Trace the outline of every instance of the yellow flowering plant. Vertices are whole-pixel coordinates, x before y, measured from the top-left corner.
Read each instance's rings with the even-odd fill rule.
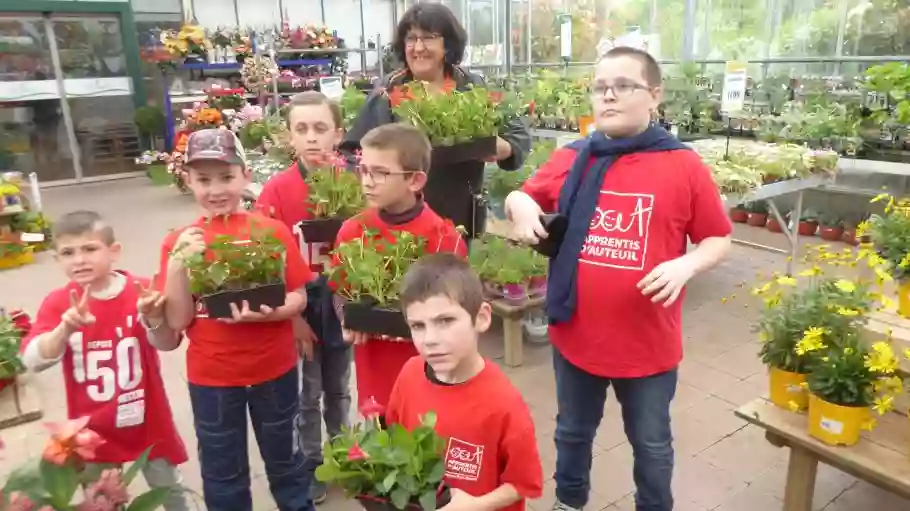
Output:
[[[803,342],[800,347],[811,359],[811,370],[807,377],[808,388],[813,394],[827,402],[841,406],[852,407],[872,407],[881,415],[893,409],[894,398],[904,390],[904,379],[897,374],[898,362],[889,339],[874,343],[870,346],[861,340],[858,333],[854,332],[840,339],[837,345],[828,346],[818,340]]]
[[[873,215],[866,221],[860,224],[857,229],[857,236],[868,234],[871,239],[871,244],[861,246],[861,257],[869,258],[873,263],[883,262],[891,277],[896,280],[905,280],[910,278],[910,200],[906,199],[897,200],[889,194],[880,194],[870,202],[885,202],[884,215]]]

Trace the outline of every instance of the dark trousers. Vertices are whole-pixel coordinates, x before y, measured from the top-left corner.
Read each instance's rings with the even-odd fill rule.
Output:
[[[558,402],[557,428],[555,434],[557,457],[555,478],[557,499],[564,504],[579,509],[586,505],[591,487],[590,476],[593,442],[603,415],[608,386],[612,386],[621,407],[625,433],[632,447],[634,457],[633,476],[637,491],[635,498],[637,511],[670,511],[674,508],[671,485],[674,460],[670,422],[670,403],[674,397],[677,383],[677,369],[644,378],[607,378],[593,375],[571,364],[554,348],[553,358]]]
[[[304,456],[296,447],[294,438],[295,420],[298,413],[298,371],[296,367],[276,379],[248,387],[212,387],[189,384],[203,483],[204,500],[208,511],[252,511],[247,439],[247,408],[265,467],[270,489],[280,511],[312,511],[314,507],[309,497],[310,477],[304,466]]]

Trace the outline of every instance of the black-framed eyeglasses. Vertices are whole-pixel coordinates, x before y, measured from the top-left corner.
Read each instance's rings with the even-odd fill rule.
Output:
[[[442,36],[439,34],[424,34],[422,35],[410,34],[405,37],[405,42],[406,46],[410,47],[414,47],[418,42],[422,42],[425,45],[432,44],[442,39]]]
[[[623,82],[611,85],[601,84],[596,84],[592,87],[591,92],[592,96],[597,97],[605,97],[608,91],[612,91],[613,95],[617,98],[625,98],[630,96],[637,90],[648,90],[651,88],[640,84]]]
[[[414,173],[415,172],[406,170],[402,171],[392,171],[382,168],[378,168],[372,169],[363,165],[358,165],[355,169],[355,171],[360,178],[369,177],[373,183],[381,185],[385,183],[391,175],[401,175],[406,176]]]

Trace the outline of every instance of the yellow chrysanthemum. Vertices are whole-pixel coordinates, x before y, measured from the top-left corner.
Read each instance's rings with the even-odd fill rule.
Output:
[[[817,265],[815,265],[811,268],[803,271],[799,273],[799,276],[811,277],[821,275],[824,273],[821,267]]]
[[[840,279],[835,282],[835,286],[841,291],[847,293],[853,293],[856,289],[855,283],[845,279]]]
[[[796,286],[797,282],[795,278],[788,276],[781,276],[776,281],[778,285],[791,287]]]
[[[869,370],[880,374],[893,374],[896,370],[898,366],[898,362],[894,355],[891,345],[886,342],[878,342],[872,345],[873,351],[866,356],[864,363]]]
[[[883,395],[885,396],[876,397],[873,404],[873,408],[880,414],[878,415],[883,415],[893,409],[893,404],[894,398],[890,395]]]
[[[796,404],[796,402],[792,400],[788,402],[788,406],[791,411],[795,413],[800,411],[802,409],[801,408],[797,402]]]
[[[872,431],[877,425],[877,421],[878,420],[873,417],[869,417],[861,426],[862,429],[868,431]]]
[[[805,331],[802,339],[796,343],[795,351],[797,355],[801,355],[824,348],[823,338],[827,331],[826,329],[818,327],[812,327]]]
[[[769,282],[760,287],[753,288],[750,293],[755,296],[759,296],[763,294],[768,292],[770,289],[772,284]]]
[[[844,316],[852,317],[853,316],[857,316],[861,313],[858,310],[854,309],[850,309],[843,307],[838,307],[837,310],[837,314]]]

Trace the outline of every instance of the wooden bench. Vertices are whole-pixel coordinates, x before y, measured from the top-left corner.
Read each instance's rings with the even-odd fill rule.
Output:
[[[25,376],[20,376],[17,382],[0,391],[0,429],[8,428],[41,419],[43,415],[40,398],[34,384],[28,384]]]
[[[737,409],[736,415],[755,425],[765,429],[768,441],[777,447],[790,447],[790,452],[784,499],[784,511],[812,511],[818,461],[820,461],[862,480],[906,498],[910,498],[910,422],[905,414],[890,413],[878,418],[878,425],[872,432],[864,432],[863,437],[858,444],[848,447],[832,447],[808,436],[806,415],[794,413],[777,407],[763,397]]]
[[[503,324],[504,350],[504,361],[506,366],[511,367],[521,366],[523,362],[523,338],[522,319],[527,311],[538,308],[545,302],[544,297],[537,297],[518,304],[501,299],[495,299],[490,301],[493,312],[502,318]]]

